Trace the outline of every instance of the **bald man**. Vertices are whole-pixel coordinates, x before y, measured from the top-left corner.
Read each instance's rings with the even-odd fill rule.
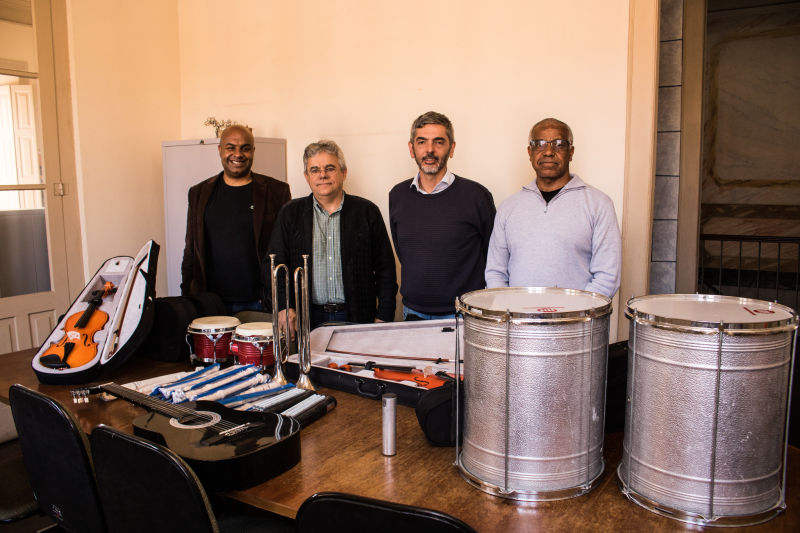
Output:
[[[224,130],[220,138],[219,150],[223,171],[190,188],[188,198],[189,202],[184,253],[181,270],[182,276],[181,293],[185,295],[201,292],[212,292],[220,295],[230,315],[244,310],[271,311],[265,288],[264,261],[272,231],[278,212],[291,198],[288,184],[251,171],[255,147],[254,136],[248,128],[235,124]]]

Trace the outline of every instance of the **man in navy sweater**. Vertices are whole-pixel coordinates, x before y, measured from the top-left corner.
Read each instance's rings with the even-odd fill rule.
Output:
[[[401,289],[404,319],[435,319],[454,317],[455,298],[467,292],[485,288],[484,273],[488,248],[496,211],[491,193],[479,183],[455,175],[447,169],[447,160],[453,156],[455,145],[452,123],[445,115],[431,111],[418,117],[411,126],[409,151],[419,168],[417,175],[396,185],[389,194],[390,227],[395,249],[401,264]]]

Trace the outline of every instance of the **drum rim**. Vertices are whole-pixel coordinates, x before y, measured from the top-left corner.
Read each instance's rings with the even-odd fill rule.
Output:
[[[588,493],[598,485],[605,471],[606,463],[601,453],[599,457],[600,463],[600,469],[597,475],[586,484],[569,487],[539,491],[535,490],[513,489],[506,490],[499,486],[481,479],[467,469],[462,460],[463,449],[457,458],[457,467],[462,478],[470,485],[482,491],[492,495],[512,500],[534,502],[555,501],[573,498]]]
[[[189,326],[186,331],[191,334],[196,334],[203,335],[207,334],[226,333],[233,333],[236,327],[225,327],[213,328],[199,329]]]
[[[272,335],[251,335],[247,336],[234,333],[231,338],[231,342],[245,342],[249,343],[258,342],[273,342],[274,338]]]
[[[723,330],[746,330],[755,331],[789,329],[796,329],[798,325],[798,315],[792,308],[775,302],[751,298],[721,295],[697,294],[655,294],[653,295],[644,295],[630,298],[626,303],[625,316],[635,322],[652,324],[657,327],[687,331],[706,330],[710,329],[716,331],[720,330],[720,322],[708,321],[701,321],[662,316],[655,313],[644,313],[632,306],[639,302],[658,299],[665,300],[680,300],[700,302],[717,302],[766,305],[771,309],[787,312],[790,316],[784,319],[769,319],[758,322],[726,322],[722,323]]]
[[[193,320],[188,326],[187,331],[191,333],[202,333],[224,331],[232,328],[235,330],[242,323],[237,317],[219,315],[218,316],[198,317]],[[216,323],[212,323],[205,327],[201,327],[203,323],[197,324],[195,323],[199,321],[208,320],[211,319],[216,319]],[[229,322],[229,325],[224,325],[225,322]]]
[[[704,526],[733,527],[741,527],[757,525],[767,522],[785,510],[785,502],[783,498],[770,508],[747,515],[719,515],[711,519],[699,514],[665,505],[643,495],[627,484],[624,479],[624,466],[621,462],[616,469],[618,487],[622,493],[628,500],[653,513],[686,523]]]
[[[603,294],[590,291],[553,287],[497,287],[477,290],[468,292],[456,298],[456,311],[477,318],[486,318],[504,321],[508,316],[512,320],[545,320],[598,318],[610,314],[612,310],[612,300]],[[464,300],[473,294],[491,292],[507,292],[511,289],[523,290],[529,294],[543,294],[547,293],[590,296],[599,298],[605,302],[602,306],[573,311],[548,313],[538,312],[510,312],[495,310],[489,310],[473,305],[468,304]]]
[[[269,322],[248,322],[237,325],[235,333],[238,334],[241,328],[243,333],[247,332],[252,334],[247,336],[264,336],[273,337],[273,325]],[[258,331],[265,331],[269,329],[269,333],[252,333]]]

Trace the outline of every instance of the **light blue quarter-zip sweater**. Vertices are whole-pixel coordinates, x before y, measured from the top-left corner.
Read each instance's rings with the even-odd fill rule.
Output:
[[[485,275],[487,287],[522,286],[536,286],[570,288],[597,292],[612,298],[620,286],[621,254],[621,238],[613,203],[607,195],[583,182],[576,174],[570,174],[571,179],[550,202],[546,203],[535,181],[523,187],[521,191],[505,200],[498,209],[490,241]]]

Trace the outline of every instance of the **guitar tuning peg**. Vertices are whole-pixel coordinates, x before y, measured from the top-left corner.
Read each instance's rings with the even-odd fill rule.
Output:
[[[88,392],[86,389],[78,389],[70,391],[73,399],[73,403],[79,404],[82,403],[89,403]]]

